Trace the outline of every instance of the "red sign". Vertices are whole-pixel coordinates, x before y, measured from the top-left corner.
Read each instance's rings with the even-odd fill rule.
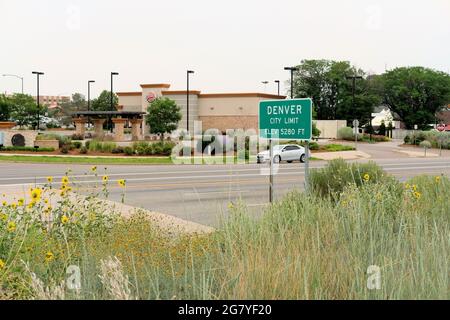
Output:
[[[150,92],[146,97],[147,102],[150,103],[151,103],[156,100],[156,94],[152,92]]]
[[[446,127],[446,125],[444,124],[440,124],[437,126],[437,130],[441,132],[445,131]]]

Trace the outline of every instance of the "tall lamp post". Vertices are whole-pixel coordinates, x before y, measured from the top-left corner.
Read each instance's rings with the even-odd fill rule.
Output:
[[[44,73],[42,72],[33,71],[32,74],[35,74],[37,77],[37,125],[36,130],[38,130],[39,132],[40,120],[40,84],[39,80],[41,75],[44,75]]]
[[[114,96],[113,85],[113,77],[120,74],[117,72],[111,72],[111,84],[110,101],[110,111],[114,111],[114,105],[113,101]],[[110,128],[112,134],[113,130],[112,116],[110,116]]]
[[[95,83],[95,80],[89,80],[88,83],[88,100],[87,111],[90,111],[91,100],[90,99],[90,87],[92,83]]]
[[[291,99],[295,98],[294,97],[294,72],[299,70],[299,68],[295,67],[285,67],[284,70],[289,71],[290,71],[291,77]]]
[[[277,85],[277,95],[280,96],[280,80],[276,80],[274,81]]]
[[[187,110],[186,109],[187,115],[187,123],[186,127],[189,134],[189,107],[190,89],[190,74],[194,74],[194,71],[190,70],[187,70],[187,102],[186,106]]]
[[[264,93],[266,93],[267,85],[269,82],[270,81],[263,81],[261,82],[264,86]]]
[[[21,92],[23,95],[24,91],[24,78],[20,76],[12,74],[4,74],[1,76],[6,77],[13,77],[17,78],[21,80]]]
[[[90,94],[90,87],[92,83],[96,83],[95,82],[94,80],[89,80],[88,83],[88,98],[87,111],[90,111],[91,108],[90,103],[91,105]],[[90,119],[88,115],[88,129],[90,124]]]

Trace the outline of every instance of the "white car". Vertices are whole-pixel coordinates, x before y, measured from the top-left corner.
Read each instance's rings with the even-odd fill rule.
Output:
[[[291,144],[286,145],[277,145],[273,147],[273,162],[278,163],[282,161],[286,161],[290,163],[294,161],[299,161],[304,164],[306,157],[305,148],[299,145]],[[270,151],[269,150],[258,153],[257,158],[257,163],[261,163],[266,162],[270,160]]]

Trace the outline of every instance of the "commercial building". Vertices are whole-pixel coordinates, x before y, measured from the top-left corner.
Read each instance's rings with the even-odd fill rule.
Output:
[[[261,100],[276,99],[284,99],[287,97],[262,93],[205,93],[195,90],[189,90],[189,129],[192,133],[194,126],[194,121],[202,121],[203,130],[214,128],[223,131],[230,129],[258,129],[258,113],[259,103]],[[166,97],[174,100],[181,109],[182,115],[182,119],[179,125],[179,129],[186,129],[187,125],[187,91],[170,90],[170,84],[141,84],[141,91],[133,92],[118,92],[119,102],[120,107],[122,111],[146,112],[150,102],[159,97]]]

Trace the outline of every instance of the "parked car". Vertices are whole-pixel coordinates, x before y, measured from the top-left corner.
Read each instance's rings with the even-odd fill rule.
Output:
[[[291,144],[286,145],[277,145],[272,148],[273,152],[273,162],[278,163],[282,161],[286,161],[291,164],[293,161],[299,161],[304,164],[306,157],[305,148],[299,145]],[[271,151],[268,150],[258,153],[257,158],[257,162],[260,163],[266,162],[270,160],[270,152]]]

